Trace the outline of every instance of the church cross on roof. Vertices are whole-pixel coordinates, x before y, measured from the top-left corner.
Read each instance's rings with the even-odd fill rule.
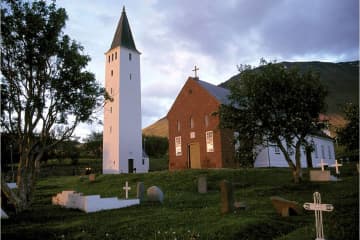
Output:
[[[115,48],[119,46],[127,48],[134,51],[139,52],[136,48],[134,40],[126,14],[124,6],[123,9],[122,14],[118,23],[110,49],[111,49]]]

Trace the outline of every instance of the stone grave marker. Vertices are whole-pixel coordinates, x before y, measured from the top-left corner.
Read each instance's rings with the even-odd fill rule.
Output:
[[[226,180],[222,180],[220,184],[220,188],[221,192],[220,191],[221,197],[221,213],[224,214],[231,212],[233,210],[234,204],[233,206],[234,201],[234,197],[233,192],[232,183]]]
[[[276,196],[271,196],[270,199],[274,207],[278,213],[279,214],[283,217],[285,217],[293,215],[298,215],[302,214],[302,209],[300,205],[296,202],[294,201],[290,201],[286,199]]]
[[[332,204],[322,204],[321,201],[321,196],[319,192],[315,192],[313,195],[314,201],[313,203],[304,203],[303,207],[305,208],[303,209],[315,211],[315,221],[316,235],[316,239],[314,240],[325,240],[324,235],[323,227],[322,214],[323,211],[329,211],[327,212],[333,211],[334,208]]]
[[[144,200],[145,196],[145,187],[143,182],[138,182],[137,185],[137,193],[136,198],[140,199],[140,203],[141,202]]]
[[[328,164],[323,161],[325,160],[321,159],[321,162],[318,164],[316,165],[320,166],[322,171],[326,170],[324,168],[324,166],[328,166]]]
[[[89,180],[90,182],[94,182],[96,178],[96,175],[92,173],[90,174],[89,175]]]
[[[319,170],[310,170],[310,181],[330,181],[331,179],[330,171],[328,170],[321,171]]]
[[[123,186],[123,190],[124,190],[126,195],[126,199],[128,199],[128,191],[131,190],[131,187],[128,186],[128,181],[126,181],[126,183],[124,187]]]
[[[207,193],[207,177],[204,175],[202,175],[198,177],[198,192],[202,194],[205,193]]]
[[[158,202],[163,203],[164,197],[164,195],[162,191],[159,187],[155,186],[152,186],[147,189],[147,200],[151,202]]]
[[[341,164],[339,164],[337,160],[335,160],[335,164],[330,165],[333,167],[335,167],[337,177],[338,176],[340,175],[339,167],[343,165]]]

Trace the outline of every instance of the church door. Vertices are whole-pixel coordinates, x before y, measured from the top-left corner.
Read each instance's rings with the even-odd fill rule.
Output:
[[[188,154],[190,166],[190,168],[194,168],[197,169],[201,168],[200,157],[200,144],[198,143],[190,143],[188,147],[189,154]]]
[[[128,173],[133,173],[134,169],[134,159],[128,159]]]

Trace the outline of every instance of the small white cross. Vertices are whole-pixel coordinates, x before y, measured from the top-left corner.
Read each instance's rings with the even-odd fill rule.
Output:
[[[322,215],[322,211],[333,211],[334,208],[332,204],[321,204],[321,196],[319,192],[315,192],[313,195],[314,201],[314,203],[304,203],[303,207],[307,210],[311,210],[315,211],[315,215],[316,235],[316,239],[314,240],[325,240],[324,236],[323,227]]]
[[[341,164],[339,164],[337,160],[335,160],[335,164],[330,165],[333,167],[335,167],[336,171],[336,174],[339,175],[340,174],[339,167],[343,165]]]
[[[123,190],[125,190],[126,195],[126,199],[128,199],[128,191],[131,190],[131,187],[128,186],[128,182],[126,180],[126,183],[124,187],[123,186]]]
[[[316,164],[321,166],[321,170],[324,171],[324,166],[325,166],[329,165],[326,163],[325,164],[323,159],[320,160],[322,161],[318,164]]]

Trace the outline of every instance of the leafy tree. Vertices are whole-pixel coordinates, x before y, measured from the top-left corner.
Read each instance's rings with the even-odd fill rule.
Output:
[[[312,129],[318,126],[318,117],[320,112],[324,110],[325,106],[324,100],[327,94],[327,92],[321,84],[318,76],[310,72],[302,74],[296,69],[288,69],[284,66],[280,64],[267,63],[256,69],[252,70],[247,69],[241,75],[240,81],[232,86],[228,105],[222,105],[219,110],[221,122],[221,127],[230,128],[239,133],[239,139],[243,141],[251,142],[254,148],[259,144],[267,145],[270,143],[277,144],[281,150],[293,174],[294,182],[298,182],[302,179],[300,155],[302,146],[306,147],[307,145],[305,137]],[[295,153],[294,156],[288,152],[291,146]]]
[[[160,157],[165,155],[168,151],[168,140],[166,137],[152,136],[143,136],[143,141],[145,150],[147,154],[151,157]]]
[[[348,121],[345,127],[337,130],[338,138],[339,143],[345,146],[347,151],[351,153],[352,152],[356,153],[357,154],[354,154],[358,156],[359,144],[359,106],[356,104],[351,103],[347,103],[344,107],[343,110],[345,114],[345,119]]]
[[[103,150],[103,133],[101,132],[92,132],[85,141],[84,146],[85,151],[86,151],[92,155],[93,157],[100,158],[102,157]]]
[[[62,32],[67,18],[65,9],[56,7],[55,1],[48,4],[44,1],[23,1],[5,0],[2,5],[1,12],[1,25],[2,35],[1,54],[2,84],[1,95],[2,99],[1,124],[2,130],[15,137],[15,141],[20,155],[17,176],[17,191],[11,191],[2,178],[2,190],[14,204],[18,212],[27,209],[31,205],[33,194],[42,156],[59,142],[69,138],[73,133],[76,126],[81,122],[90,121],[93,110],[100,105],[104,91],[95,80],[94,74],[84,70],[91,58],[83,53],[83,47]]]

